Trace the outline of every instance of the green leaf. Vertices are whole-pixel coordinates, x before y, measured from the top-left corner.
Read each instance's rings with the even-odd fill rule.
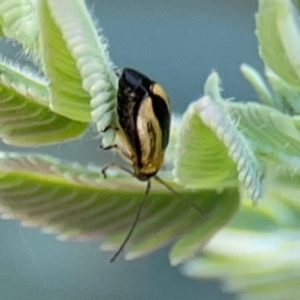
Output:
[[[215,134],[203,121],[200,114],[201,110],[200,104],[204,105],[210,101],[208,97],[203,97],[197,102],[192,103],[184,114],[182,120],[177,145],[177,155],[175,163],[175,176],[179,183],[190,188],[219,188],[227,186],[236,186],[236,169],[234,164],[228,155],[228,150],[219,140]]]
[[[300,36],[299,17],[296,10],[293,5],[291,0],[259,0],[259,10],[256,16],[256,33],[259,43],[259,51],[260,55],[266,64],[289,84],[291,85],[299,91],[300,89],[300,81],[299,77],[300,73],[300,60],[299,56],[300,46]]]
[[[295,89],[291,86],[289,85],[281,78],[271,70],[268,67],[266,71],[266,75],[268,78],[269,82],[272,87],[275,100],[277,104],[277,109],[284,112],[292,115],[300,113],[300,100],[299,102],[300,93]]]
[[[300,274],[300,267],[298,263],[300,258],[300,234],[299,230],[300,220],[299,186],[300,180],[299,173],[293,175],[289,172],[279,171],[275,172],[274,167],[268,171],[264,198],[259,206],[254,208],[244,204],[226,228],[217,233],[204,249],[203,256],[194,258],[184,265],[183,272],[194,278],[207,278],[222,279],[225,291],[231,293],[241,293],[240,299],[272,299],[276,300],[287,299],[298,299]]]
[[[269,186],[267,196],[270,204],[269,206],[269,210],[280,219],[282,227],[293,228],[298,229],[300,225],[300,207],[299,194],[300,174],[297,170],[293,172],[288,170],[284,169],[278,172],[271,171],[275,169],[270,167],[269,176]]]
[[[185,265],[183,269],[184,273],[194,278],[222,278],[225,291],[232,293],[242,293],[240,298],[252,300],[263,299],[281,300],[284,299],[297,299],[300,291],[299,281],[300,279],[299,254],[300,247],[299,238],[299,232],[292,230],[280,230],[272,232],[257,232],[253,231],[225,229],[216,235],[207,246],[203,256],[192,260]]]
[[[60,115],[53,113],[48,107],[49,97],[45,81],[42,79],[20,70],[0,60],[0,135],[5,143],[21,146],[33,146],[51,144],[72,139],[82,134],[87,127],[87,123],[78,122],[68,119]]]
[[[36,74],[29,69],[21,68],[5,59],[0,59],[0,73],[2,84],[12,88],[25,96],[29,96],[34,101],[44,106],[49,107],[49,95],[47,87],[46,79]]]
[[[84,1],[80,0],[64,1],[39,1],[38,11],[40,28],[41,28],[42,52],[43,62],[45,71],[50,80],[51,102],[51,109],[69,118],[85,122],[91,120],[91,102],[93,111],[93,121],[97,122],[97,125],[100,130],[114,123],[116,118],[116,93],[117,77],[113,70],[113,65],[109,59],[107,51],[107,45],[102,37],[98,37],[97,32],[87,11]]]
[[[229,223],[228,226],[233,229],[247,231],[268,232],[279,229],[282,223],[282,211],[278,211],[284,207],[278,203],[273,203],[274,205],[271,204],[274,199],[267,199],[268,195],[263,198],[259,206],[254,207],[251,203],[244,201],[242,207],[239,211]],[[273,206],[271,211],[270,206]],[[266,205],[268,202],[269,206]]]
[[[179,183],[188,187],[199,188],[212,188],[219,189],[225,186],[237,186],[237,180],[239,180],[247,190],[250,197],[255,200],[261,197],[262,189],[261,182],[262,172],[259,163],[256,158],[243,134],[231,119],[230,115],[226,110],[224,103],[219,93],[219,78],[215,72],[208,79],[205,86],[205,94],[207,95],[196,102],[191,104],[183,118],[179,136],[177,158],[175,162],[175,176]]]
[[[242,64],[240,69],[243,74],[253,87],[259,96],[263,103],[272,107],[276,106],[276,102],[275,104],[273,98],[271,91],[270,93],[269,89],[260,73],[251,66],[246,64]]]
[[[28,49],[34,50],[38,47],[38,43],[39,29],[37,25],[36,17],[34,9],[34,3],[30,0],[0,0],[0,30],[1,34],[9,38],[15,39]]]
[[[168,147],[167,147],[165,155],[164,167],[168,169],[169,170],[173,170],[174,168],[174,162],[176,158],[177,153],[177,149],[178,139],[180,133],[180,129],[182,117],[180,115],[172,114],[171,123],[170,134]]]
[[[219,228],[221,228],[232,218],[233,214],[237,208],[239,203],[238,201],[239,197],[237,190],[233,188],[224,191],[219,194],[216,192],[210,194],[206,193],[207,202],[214,203],[213,207],[210,209],[210,213],[206,212],[206,214],[202,216],[202,218],[198,219],[198,226],[192,230],[176,243],[172,249],[170,257],[172,265],[176,265],[185,261],[194,256],[200,251],[212,236],[216,233]]]
[[[297,6],[299,12],[300,6],[300,0],[296,0],[295,2]]]
[[[38,16],[39,26],[41,33],[41,52],[44,72],[50,80],[50,86],[51,99],[50,97],[51,110],[64,116],[76,120],[86,122],[90,121],[90,95],[82,88],[82,80],[74,58],[72,56],[61,31],[48,6],[48,1],[40,0],[38,2]],[[68,16],[70,12],[69,12],[64,14]]]
[[[69,165],[45,156],[26,156],[2,153],[0,159],[0,205],[4,218],[18,218],[26,226],[42,226],[49,232],[61,233],[60,238],[64,239],[107,238],[103,247],[107,249],[116,249],[130,228],[145,189],[145,185],[134,178],[121,176],[115,173],[104,179],[100,176],[100,170],[96,168],[83,168],[77,165]],[[193,249],[193,253],[189,251],[188,258],[201,250],[204,244],[220,227],[224,225],[237,209],[239,202],[239,195],[237,189],[227,189],[222,192],[210,190],[194,191],[177,188],[180,197],[175,196],[160,185],[155,183],[143,209],[140,221],[132,238],[127,257],[132,259],[146,254],[173,241],[182,240],[179,256],[177,252],[180,244],[176,245],[172,257],[178,263],[188,256],[183,254],[187,250],[186,237],[190,242],[192,238],[197,247]],[[190,201],[195,206],[190,206]]]
[[[228,103],[227,108],[231,114],[232,119],[235,121],[239,129],[243,133],[254,152],[262,158],[266,159],[272,162],[280,163],[284,166],[294,169],[299,169],[300,165],[300,162],[298,157],[300,152],[300,131],[299,133],[300,120],[298,116],[293,117],[282,113],[279,111],[269,107],[255,103],[249,103],[245,104],[239,103]]]

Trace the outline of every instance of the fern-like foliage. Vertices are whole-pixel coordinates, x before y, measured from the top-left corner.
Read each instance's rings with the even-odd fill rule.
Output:
[[[245,204],[226,228],[222,230],[209,242],[202,255],[191,260],[182,267],[183,272],[189,276],[196,278],[220,278],[224,282],[224,291],[238,293],[241,299],[270,299],[274,300],[293,299],[298,299],[300,290],[300,238],[300,224],[299,155],[299,87],[299,42],[300,32],[298,12],[292,1],[278,0],[259,0],[259,10],[256,16],[257,34],[259,45],[259,52],[265,63],[267,81],[251,66],[245,65],[241,67],[242,72],[253,86],[260,98],[263,104],[253,103],[244,104],[227,102],[225,106],[231,112],[231,116],[236,122],[237,128],[242,131],[256,157],[264,167],[264,196],[258,208],[254,211]]]
[[[217,73],[212,73],[206,81],[202,97],[191,104],[181,118],[173,118],[170,143],[161,177],[178,191],[180,196],[174,196],[158,184],[153,184],[153,189],[143,209],[140,221],[126,250],[126,259],[140,257],[171,243],[170,260],[172,265],[182,264],[182,270],[190,276],[197,278],[223,278],[229,292],[240,292],[245,299],[295,299],[299,292],[299,225],[300,209],[299,198],[300,166],[299,43],[300,32],[298,13],[291,0],[260,0],[256,20],[260,54],[266,65],[266,79],[250,66],[242,65],[241,70],[257,92],[262,101],[242,103],[223,99],[220,92],[220,80]],[[109,125],[117,126],[116,102],[117,82],[116,68],[110,59],[105,38],[96,29],[83,0],[0,0],[1,32],[5,37],[16,40],[39,64],[43,75],[30,74],[13,63],[0,59],[0,136],[5,143],[21,146],[53,144],[79,137],[85,130],[89,122],[94,122],[103,137],[103,144],[108,145],[117,138],[115,130],[101,131]],[[0,152],[0,208],[3,218],[17,218],[24,226],[40,226],[47,232],[56,233],[60,239],[102,239],[103,250],[114,250],[118,248],[131,225],[146,187],[134,178],[118,172],[111,172],[106,180],[101,176],[101,166],[87,167],[63,162],[51,157]]]

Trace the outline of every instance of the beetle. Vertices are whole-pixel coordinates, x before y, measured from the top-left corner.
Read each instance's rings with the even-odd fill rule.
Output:
[[[131,228],[120,247],[110,261],[113,262],[121,252],[130,238],[136,226],[143,206],[151,187],[151,183],[150,179],[153,178],[162,184],[173,193],[177,193],[161,179],[156,175],[163,165],[165,151],[168,145],[170,132],[171,112],[169,99],[165,91],[162,86],[149,78],[145,75],[131,68],[125,68],[119,76],[117,95],[117,113],[119,122],[119,126],[114,128],[109,126],[102,131],[104,132],[110,129],[116,130],[121,142],[121,145],[111,145],[107,147],[100,147],[105,150],[116,148],[128,161],[132,163],[133,171],[121,166],[114,164],[107,165],[102,170],[102,174],[106,179],[106,170],[111,167],[117,167],[131,174],[139,180],[147,182],[146,190]]]
[[[132,69],[127,68],[122,71],[119,81],[117,100],[117,112],[121,129],[120,133],[120,137],[123,143],[127,148],[127,156],[132,163],[135,177],[142,181],[148,181],[151,177],[155,176],[162,166],[164,159],[164,154],[169,141],[170,123],[171,116],[169,99],[165,91],[160,85],[139,72]]]

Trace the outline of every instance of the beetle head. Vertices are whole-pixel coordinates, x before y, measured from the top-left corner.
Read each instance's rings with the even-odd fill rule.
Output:
[[[152,82],[149,78],[144,75],[133,69],[127,68],[125,68],[122,73],[119,79],[119,90],[127,96],[130,97],[130,96],[134,96],[141,99],[145,97],[149,92],[150,87],[152,83]]]

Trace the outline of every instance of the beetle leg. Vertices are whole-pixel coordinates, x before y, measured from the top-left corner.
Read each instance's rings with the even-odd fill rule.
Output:
[[[104,178],[106,179],[107,177],[106,171],[110,168],[112,168],[112,167],[120,169],[128,173],[133,176],[134,176],[134,174],[131,170],[127,169],[127,168],[115,163],[112,163],[107,165],[101,169],[101,172]]]
[[[118,145],[114,144],[115,145],[110,145],[105,147],[102,145],[100,145],[100,147],[103,151],[104,150],[119,149]]]
[[[104,128],[100,130],[102,131],[100,132],[104,133],[111,129],[117,131],[119,130],[119,127],[113,125],[109,125]]]
[[[127,160],[132,161],[132,156],[130,155],[126,152],[121,149],[120,148],[117,144],[112,144],[114,145],[110,145],[105,147],[102,145],[100,145],[100,148],[103,150],[107,150],[116,149],[116,150],[120,151],[120,152]]]

